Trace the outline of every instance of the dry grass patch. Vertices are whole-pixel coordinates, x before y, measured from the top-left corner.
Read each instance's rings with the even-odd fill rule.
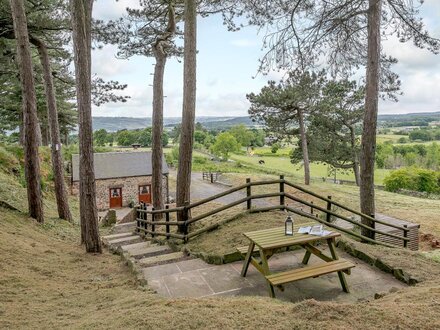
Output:
[[[0,209],[0,244],[2,248],[0,261],[0,328],[68,329],[133,329],[138,328],[163,329],[246,329],[259,328],[282,329],[313,329],[324,328],[351,329],[367,326],[373,329],[395,329],[398,324],[402,328],[438,328],[440,308],[438,301],[440,287],[434,284],[430,287],[418,287],[395,293],[377,301],[352,304],[342,304],[309,300],[296,304],[286,303],[263,297],[254,297],[194,299],[162,299],[148,291],[139,288],[132,275],[116,256],[105,253],[101,255],[87,255],[79,245],[79,228],[62,221],[50,221],[42,227],[18,213]]]

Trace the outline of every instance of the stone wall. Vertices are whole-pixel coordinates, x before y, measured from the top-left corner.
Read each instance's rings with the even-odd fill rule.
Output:
[[[138,189],[139,185],[144,185],[151,184],[151,176],[142,176],[138,177],[117,178],[96,180],[96,192],[97,206],[98,210],[104,210],[109,209],[109,188],[122,188],[122,203],[123,207],[129,206],[130,202],[138,203]],[[79,182],[75,181],[71,187],[71,192],[74,196],[79,194]],[[167,195],[167,179],[164,175],[163,186],[163,196],[165,202]]]

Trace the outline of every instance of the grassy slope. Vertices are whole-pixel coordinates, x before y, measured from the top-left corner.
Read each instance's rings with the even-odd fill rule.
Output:
[[[437,284],[406,289],[376,301],[353,304],[340,304],[308,300],[298,304],[285,303],[267,298],[242,297],[238,298],[180,299],[164,300],[148,291],[139,289],[128,270],[117,257],[106,253],[99,255],[86,255],[78,244],[78,229],[64,222],[53,221],[44,226],[38,225],[19,213],[0,209],[0,243],[2,250],[0,257],[0,328],[87,328],[112,329],[145,327],[160,329],[169,329],[177,327],[184,329],[206,328],[213,329],[227,328],[244,329],[268,327],[272,329],[291,329],[297,327],[303,329],[314,329],[328,327],[343,329],[356,328],[366,324],[371,328],[395,329],[397,316],[400,328],[435,328],[439,326],[438,316],[440,312],[440,305],[434,301],[440,294],[440,288]]]
[[[56,210],[53,196],[46,192],[45,201],[47,219],[44,225],[37,224],[21,213],[0,208],[0,284],[0,328],[88,328],[111,329],[148,327],[161,329],[176,328],[184,329],[205,328],[216,329],[225,328],[244,329],[253,328],[290,329],[294,328],[309,329],[328,327],[343,329],[357,328],[368,324],[370,328],[395,329],[397,315],[401,328],[439,328],[440,305],[436,301],[440,293],[439,283],[433,282],[389,295],[377,301],[352,304],[341,304],[308,300],[298,304],[285,303],[267,298],[254,297],[195,299],[179,299],[167,300],[138,287],[132,275],[116,256],[105,253],[101,255],[87,255],[79,244],[79,227],[56,219]],[[0,198],[22,211],[26,209],[25,190],[12,175],[0,172]],[[230,178],[241,181],[244,175],[240,175]],[[78,214],[74,203],[74,213]],[[333,188],[340,186],[327,186]]]

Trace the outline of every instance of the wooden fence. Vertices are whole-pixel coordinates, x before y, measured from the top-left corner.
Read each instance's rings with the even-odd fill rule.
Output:
[[[212,183],[217,182],[219,177],[222,174],[219,172],[203,172],[202,174],[202,178],[203,180],[207,180],[211,182]]]
[[[216,228],[220,224],[212,224],[195,231],[189,232],[190,225],[203,220],[213,215],[241,204],[246,204],[246,210],[242,212],[262,212],[274,210],[286,210],[295,214],[314,220],[334,229],[370,243],[391,247],[396,247],[397,245],[375,240],[376,233],[391,238],[393,242],[402,242],[403,247],[407,248],[409,239],[408,234],[409,230],[406,226],[389,223],[364,214],[332,199],[331,196],[325,197],[284,179],[282,174],[278,180],[260,181],[252,181],[246,178],[246,183],[215,195],[193,203],[187,203],[183,206],[171,208],[167,207],[161,210],[148,209],[147,205],[140,205],[137,209],[137,231],[146,235],[180,239],[186,242],[190,239],[202,233]],[[191,210],[220,198],[234,193],[242,190],[246,193],[244,197],[237,199],[231,203],[217,207],[202,214],[192,217]],[[367,230],[369,233],[368,237],[349,229],[340,226],[331,221],[332,218],[342,220]],[[324,202],[325,207],[320,206],[285,191],[286,186]],[[252,194],[252,186],[278,185],[278,191],[264,194]],[[262,207],[253,207],[252,202],[257,199],[274,198],[279,199],[277,205]],[[367,220],[370,226],[340,213],[339,210]],[[286,200],[294,201],[299,205],[308,207],[311,212],[306,212],[300,208],[287,205]],[[177,228],[176,232],[171,232],[171,227]],[[380,229],[376,229],[376,224],[381,224]],[[175,214],[175,219],[171,220],[171,214]],[[320,218],[318,212],[324,216]],[[160,226],[162,230],[155,230]],[[383,230],[389,226],[390,230]],[[396,234],[396,230],[402,234]],[[334,210],[335,206],[338,210]]]

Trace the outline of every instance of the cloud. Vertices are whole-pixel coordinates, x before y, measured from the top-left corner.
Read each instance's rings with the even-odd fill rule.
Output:
[[[133,8],[139,8],[139,0],[121,0],[117,1],[107,0],[99,0],[94,4],[93,13],[93,18],[97,19],[106,20],[110,20],[119,18],[122,15],[126,13],[126,7]]]
[[[242,116],[246,115],[249,107],[249,103],[243,93],[226,93],[213,96],[212,94],[208,93],[203,93],[198,97],[197,102],[196,115],[201,116],[201,115],[208,116]]]
[[[434,72],[426,70],[419,70],[410,75],[404,75],[401,77],[402,81],[402,90],[404,94],[400,97],[398,103],[389,102],[381,102],[380,108],[380,113],[400,113],[421,112],[440,111],[440,95],[438,92],[438,87],[440,84],[440,71]]]
[[[117,50],[117,46],[109,45],[105,45],[102,49],[98,50],[94,50],[92,53],[92,71],[101,77],[105,79],[112,79],[116,75],[122,74],[126,74],[134,71],[130,64],[128,60],[122,60],[115,57]]]

